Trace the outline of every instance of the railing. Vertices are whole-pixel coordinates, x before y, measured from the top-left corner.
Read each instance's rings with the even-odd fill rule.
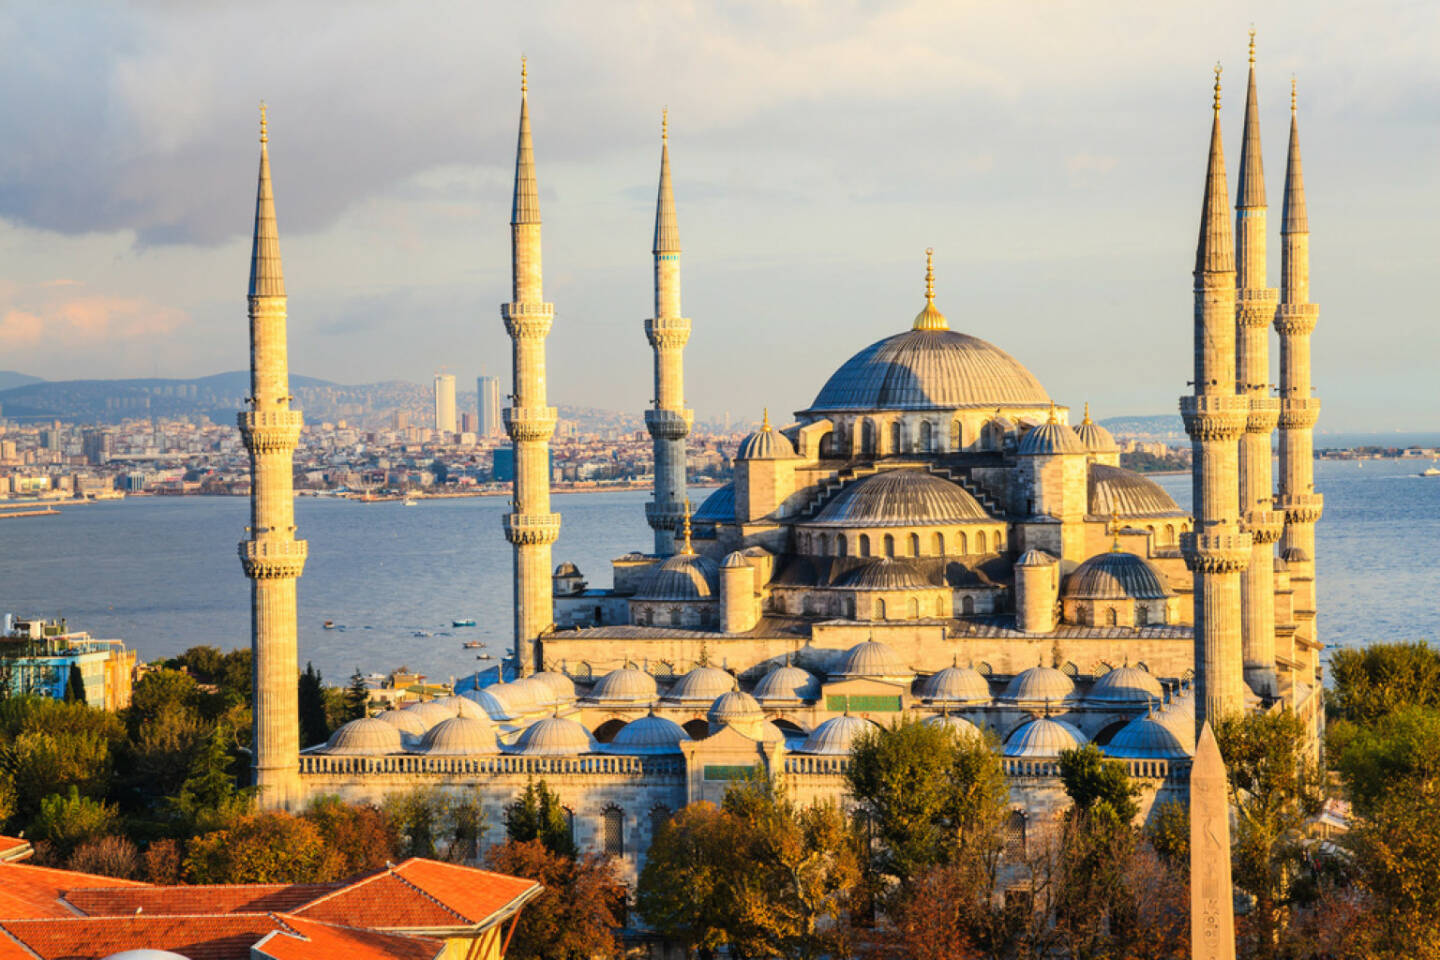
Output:
[[[1191,761],[1187,759],[1141,758],[1114,758],[1125,765],[1128,776],[1133,779],[1164,780],[1188,778]],[[1060,765],[1057,759],[1033,759],[1018,757],[1002,758],[1003,769],[1008,778],[1060,778]]]
[[[785,758],[784,771],[786,775],[843,776],[848,769],[850,759],[849,755],[832,756],[790,755]]]
[[[419,774],[457,776],[491,776],[511,774],[543,775],[640,776],[679,776],[685,773],[684,760],[678,757],[647,757],[608,755],[545,757],[508,755],[462,757],[408,755],[352,756],[305,754],[299,757],[301,775],[400,775]]]

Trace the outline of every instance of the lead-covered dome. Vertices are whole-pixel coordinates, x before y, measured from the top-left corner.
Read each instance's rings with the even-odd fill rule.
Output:
[[[657,694],[657,686],[654,677],[645,671],[630,666],[611,671],[603,676],[595,685],[586,699],[603,703],[649,703],[655,701]]]
[[[914,676],[914,671],[908,669],[891,647],[882,642],[871,640],[855,645],[846,652],[836,667],[829,672],[831,676],[837,678],[860,677],[910,681]]]
[[[692,553],[677,553],[660,564],[644,579],[635,595],[635,600],[650,601],[690,601],[717,598],[719,591],[719,568],[713,559]]]
[[[445,720],[458,715],[458,711],[432,700],[420,702],[403,708],[422,722],[427,731]]]
[[[530,756],[549,756],[582,754],[595,751],[598,747],[587,729],[575,720],[559,717],[548,717],[529,726],[522,732],[516,744],[515,752]]]
[[[886,557],[882,557],[866,563],[841,577],[837,582],[837,586],[858,590],[898,591],[930,589],[936,587],[914,561]]]
[[[897,469],[884,471],[851,483],[826,504],[808,525],[847,527],[903,526],[937,525],[992,520],[981,506],[963,487],[934,475],[916,470]]]
[[[624,726],[615,735],[607,749],[611,753],[635,756],[680,754],[680,743],[692,739],[680,725],[669,719],[651,713]]]
[[[948,714],[943,714],[930,717],[923,721],[926,725],[937,726],[950,730],[960,738],[970,738],[983,739],[983,733],[974,723],[962,717]]]
[[[772,428],[768,416],[768,408],[764,413],[761,429],[743,439],[738,448],[736,456],[736,460],[768,460],[789,459],[797,457],[795,449],[788,437]]]
[[[1051,702],[1062,702],[1074,695],[1075,688],[1072,679],[1063,672],[1052,667],[1038,665],[1022,672],[1014,677],[1007,687],[1002,699],[1019,704],[1039,704]]]
[[[1143,716],[1131,721],[1118,731],[1104,750],[1107,755],[1119,758],[1180,758],[1193,754],[1193,745],[1188,747],[1174,727],[1153,716]]]
[[[442,722],[429,731],[420,743],[420,751],[433,756],[462,756],[492,754],[498,752],[498,745],[494,729],[488,721],[466,716],[456,716]]]
[[[879,728],[876,724],[863,718],[843,715],[827,720],[818,726],[806,739],[800,752],[821,755],[848,755],[851,751],[855,741],[861,734]]]
[[[423,721],[408,710],[394,709],[389,709],[378,715],[375,719],[393,726],[403,735],[415,737],[421,737],[427,732],[427,728]]]
[[[811,701],[819,699],[821,692],[820,680],[808,671],[792,665],[787,664],[765,675],[755,687],[753,694],[756,700],[762,703]]]
[[[824,385],[807,413],[850,411],[982,408],[990,410],[1006,406],[1043,406],[1051,402],[1048,394],[1032,374],[1004,350],[976,337],[950,330],[911,330],[872,343],[845,362]]]
[[[1087,452],[1085,447],[1073,429],[1055,419],[1052,411],[1050,420],[1033,428],[1023,436],[1017,448],[1017,453],[1021,455],[1049,455],[1082,454]]]
[[[736,688],[736,678],[726,671],[718,668],[707,666],[701,666],[693,669],[680,678],[664,696],[663,700],[681,703],[702,704],[709,704],[714,702],[716,698]]]
[[[1084,416],[1080,425],[1076,429],[1076,435],[1089,453],[1120,453],[1119,445],[1109,430],[1091,420],[1088,401],[1084,409]]]
[[[934,703],[971,703],[988,702],[991,698],[989,683],[984,676],[972,667],[950,666],[939,671],[925,681],[922,687],[921,698]]]
[[[1075,749],[1088,741],[1085,735],[1067,722],[1046,717],[1034,719],[1022,725],[1011,734],[1003,748],[1003,755],[1007,757],[1057,757],[1063,750]]]
[[[1125,468],[1092,462],[1088,467],[1087,511],[1090,515],[1109,517],[1117,514],[1120,518],[1170,516],[1181,517],[1186,515],[1167,492],[1152,480]]]
[[[450,695],[433,701],[439,706],[452,711],[456,716],[487,720],[488,716],[479,704],[472,700],[462,696]]]
[[[1159,570],[1138,555],[1124,551],[1113,550],[1092,557],[1083,562],[1065,581],[1063,594],[1066,598],[1092,600],[1162,599],[1174,596]]]
[[[556,671],[548,670],[535,673],[530,679],[543,684],[550,690],[555,703],[568,703],[574,701],[576,695],[573,681],[566,674]]]
[[[400,730],[390,723],[377,718],[364,717],[347,722],[336,730],[326,743],[325,752],[332,755],[376,755],[402,752],[402,739]]]
[[[741,691],[735,690],[724,694],[716,699],[707,712],[707,720],[712,731],[727,723],[748,722],[759,722],[763,720],[763,712],[758,702],[750,695]]]
[[[1119,668],[1111,670],[1095,681],[1087,695],[1087,700],[1108,703],[1157,703],[1163,700],[1163,689],[1157,679],[1145,670],[1126,665]]]

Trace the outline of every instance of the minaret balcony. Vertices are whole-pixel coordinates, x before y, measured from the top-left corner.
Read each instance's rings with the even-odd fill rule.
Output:
[[[1319,305],[1312,303],[1281,303],[1276,311],[1274,325],[1277,332],[1282,336],[1309,335],[1314,331],[1318,321]]]
[[[543,339],[551,329],[554,316],[554,307],[552,303],[532,302],[511,302],[501,304],[501,313],[508,335],[515,339]]]
[[[1298,494],[1282,494],[1276,498],[1276,506],[1284,513],[1286,524],[1314,524],[1319,520],[1323,510],[1323,495],[1316,493],[1300,493]]]
[[[513,441],[519,442],[548,440],[553,435],[557,420],[557,411],[555,407],[512,407],[502,409],[501,414],[506,431]]]
[[[1318,420],[1321,404],[1319,398],[1287,398],[1282,398],[1278,424],[1281,430],[1302,430],[1312,428]]]
[[[1237,324],[1248,327],[1267,327],[1274,321],[1276,308],[1278,303],[1278,291],[1273,288],[1238,288],[1236,297]]]
[[[1204,532],[1197,531],[1180,534],[1180,546],[1187,568],[1195,572],[1206,573],[1237,573],[1244,570],[1249,564],[1253,540],[1249,534],[1230,524],[1220,524]]]
[[[1226,441],[1236,439],[1245,429],[1250,402],[1248,397],[1232,394],[1211,394],[1194,396],[1181,396],[1180,408],[1188,435],[1193,439],[1203,441]]]
[[[1249,408],[1246,421],[1246,432],[1254,434],[1263,434],[1272,432],[1278,424],[1281,410],[1281,399],[1276,397],[1248,394]]]
[[[676,349],[684,347],[688,341],[691,331],[691,322],[689,318],[680,317],[647,318],[644,322],[646,337],[652,348],[665,349]]]
[[[296,578],[301,575],[308,553],[307,541],[290,539],[276,540],[243,540],[238,546],[238,552],[246,575],[254,579]]]
[[[1285,516],[1282,510],[1256,509],[1247,512],[1242,519],[1242,530],[1250,534],[1254,543],[1266,544],[1276,542],[1283,531]]]
[[[242,411],[237,414],[237,424],[247,448],[255,453],[269,453],[293,450],[297,444],[303,423],[302,411],[285,409],[264,411]]]
[[[686,514],[683,504],[674,502],[656,502],[652,501],[645,503],[644,508],[648,525],[654,529],[673,530],[679,529],[683,523]]]
[[[561,515],[557,513],[535,514],[522,514],[513,513],[502,516],[503,527],[507,541],[517,545],[540,545],[553,543],[558,537],[561,524]]]
[[[693,411],[687,409],[671,410],[653,408],[643,411],[644,421],[652,438],[663,440],[681,440],[689,434],[693,421]]]

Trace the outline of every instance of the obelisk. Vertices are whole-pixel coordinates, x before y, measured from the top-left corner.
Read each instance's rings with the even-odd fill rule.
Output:
[[[1212,728],[1207,721],[1200,732],[1190,776],[1191,901],[1192,960],[1236,960],[1229,827],[1228,794],[1226,772]]]

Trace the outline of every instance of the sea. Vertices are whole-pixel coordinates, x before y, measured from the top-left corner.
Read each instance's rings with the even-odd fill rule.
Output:
[[[307,495],[296,500],[298,533],[309,542],[309,559],[298,590],[300,663],[313,662],[329,682],[339,683],[354,672],[385,672],[404,666],[441,681],[492,668],[508,648],[512,627],[512,556],[501,530],[504,496],[368,503]],[[0,520],[0,613],[66,618],[71,629],[123,640],[145,660],[163,659],[200,643],[228,649],[249,644],[249,587],[235,551],[248,523],[249,501],[242,497],[149,497],[60,507],[60,515]],[[1321,637],[1331,646],[1358,646],[1379,641],[1437,640],[1440,630],[1440,477],[1417,476],[1431,462],[1411,460],[1321,461],[1315,463],[1317,489],[1326,496],[1325,513],[1317,529]],[[575,561],[592,588],[610,586],[610,559],[651,545],[643,510],[648,492],[555,494],[554,507],[564,518],[553,562]],[[1155,477],[1187,509],[1192,497],[1187,474]],[[476,620],[474,628],[451,625],[464,618]],[[482,642],[482,649],[464,649],[465,641]]]

